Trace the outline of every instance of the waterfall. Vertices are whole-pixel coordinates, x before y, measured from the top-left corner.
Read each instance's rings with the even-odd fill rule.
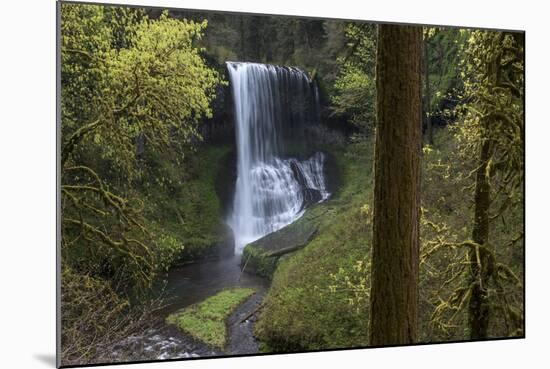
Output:
[[[301,128],[318,122],[319,116],[318,92],[316,87],[300,69],[253,63],[227,62],[234,103],[237,157],[237,178],[232,213],[228,220],[235,237],[235,250],[239,254],[247,244],[291,223],[303,215],[308,205],[326,200],[329,196],[325,183],[324,172],[325,155],[319,151],[306,160],[281,157],[285,138],[299,136]]]

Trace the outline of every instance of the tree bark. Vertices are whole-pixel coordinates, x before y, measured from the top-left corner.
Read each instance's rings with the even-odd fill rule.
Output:
[[[370,332],[370,344],[375,346],[414,343],[417,337],[420,194],[420,160],[422,139],[421,124],[421,81],[422,27],[394,25],[380,25],[378,32],[378,46],[376,70],[377,106],[373,239]]]
[[[425,103],[426,101],[425,109],[427,129],[426,132],[427,140],[428,144],[433,145],[433,129],[431,117],[431,93],[429,75],[429,55],[428,51],[429,43],[427,38],[424,43],[424,67],[425,99]]]
[[[489,262],[489,255],[480,249],[478,250],[470,250],[469,254],[472,284],[472,288],[469,303],[469,315],[470,339],[482,339],[487,337],[487,332],[489,323],[490,311],[487,297],[487,284],[490,277]],[[486,245],[488,240],[489,232],[489,220],[490,190],[487,169],[489,159],[490,147],[490,141],[486,140],[481,144],[480,155],[480,164],[476,172],[475,199],[474,222],[472,236],[472,240],[479,245]]]
[[[494,144],[489,132],[495,120],[490,114],[480,119],[481,128],[480,133],[481,141],[475,187],[474,200],[474,221],[472,233],[472,241],[488,249],[489,233],[489,211],[491,203],[490,192],[490,174],[488,168]],[[493,270],[489,255],[481,250],[470,250],[469,256],[472,286],[468,309],[468,316],[471,339],[483,339],[488,337],[488,330],[490,318],[490,308],[487,289]],[[498,85],[501,53],[497,53],[493,60],[487,63],[486,70],[488,81],[493,87]]]

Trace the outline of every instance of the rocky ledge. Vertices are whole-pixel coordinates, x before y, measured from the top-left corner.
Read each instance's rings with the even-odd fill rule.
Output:
[[[323,204],[318,204],[307,210],[304,216],[287,226],[249,244],[244,248],[241,260],[241,266],[244,272],[253,273],[269,279],[271,278],[277,266],[279,259],[286,254],[299,250],[308,244],[314,237],[317,231],[319,225],[318,221],[319,213],[323,211]]]

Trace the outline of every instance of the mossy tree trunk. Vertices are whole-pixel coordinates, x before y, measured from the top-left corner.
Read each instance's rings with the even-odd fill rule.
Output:
[[[468,254],[470,267],[469,282],[468,322],[471,339],[488,339],[493,314],[497,317],[504,311],[504,322],[509,333],[515,335],[523,331],[523,309],[519,307],[520,314],[512,308],[501,283],[512,283],[515,287],[524,283],[506,265],[498,261],[499,256],[495,251],[498,246],[490,236],[492,231],[491,222],[501,217],[511,204],[521,205],[524,167],[524,35],[520,33],[473,31],[465,49],[464,70],[467,77],[465,85],[464,124],[461,129],[467,144],[463,149],[463,156],[474,152],[474,216],[472,230],[472,247]],[[521,230],[519,235],[511,240],[506,247],[513,246],[524,237]],[[514,328],[509,327],[509,322],[513,322]]]
[[[421,83],[422,27],[392,25],[379,25],[376,72],[377,106],[373,239],[370,333],[371,345],[409,344],[415,342],[417,337],[418,277],[419,259],[420,175],[420,162],[422,135],[421,128]]]
[[[469,303],[469,318],[470,334],[472,339],[479,339],[486,338],[489,321],[489,315],[490,311],[487,297],[487,285],[490,277],[489,262],[489,255],[482,248],[469,250],[469,255],[471,270],[472,288]],[[489,221],[490,189],[487,171],[490,149],[490,141],[486,140],[481,146],[480,153],[480,164],[476,172],[475,199],[474,222],[472,235],[472,239],[475,243],[483,246],[487,245],[489,233]]]
[[[487,115],[481,118],[480,123],[481,146],[480,144],[478,166],[476,170],[476,177],[474,197],[474,221],[472,233],[472,240],[482,247],[470,250],[469,254],[472,286],[468,309],[468,316],[471,339],[483,339],[487,337],[490,317],[490,307],[487,288],[492,274],[492,264],[488,252],[489,230],[491,197],[490,178],[490,164],[494,143],[490,133],[491,126],[494,125],[491,116]],[[497,85],[500,63],[500,52],[487,65],[487,77],[491,84]]]

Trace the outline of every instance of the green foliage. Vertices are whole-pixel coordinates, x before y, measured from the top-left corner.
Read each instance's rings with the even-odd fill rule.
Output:
[[[136,36],[136,32],[139,24],[146,18],[146,13],[144,8],[121,7],[112,6],[103,7],[104,21],[108,24],[111,32],[111,47],[118,50],[132,47],[132,39]]]
[[[500,32],[473,31],[469,38],[462,69],[462,75],[465,79],[464,103],[458,108],[464,124],[458,127],[457,138],[461,145],[461,150],[465,158],[471,158],[471,152],[479,152],[481,144],[486,141],[490,141],[494,150],[489,161],[487,172],[493,183],[492,186],[495,194],[504,191],[505,195],[512,197],[511,202],[515,204],[521,203],[520,190],[523,180],[524,104],[523,106],[524,93],[523,86],[524,82],[523,35]]]
[[[238,60],[292,66],[298,67],[307,73],[311,78],[316,80],[325,97],[331,94],[336,76],[337,58],[345,54],[346,39],[345,32],[347,23],[334,20],[324,20],[266,16],[257,16],[233,14],[217,14],[193,11],[176,11],[173,16],[192,19],[198,22],[208,19],[209,24],[200,43],[210,60],[217,65],[219,71],[223,70],[225,62]]]
[[[222,291],[215,295],[210,297],[202,302],[184,309],[171,315],[166,319],[167,323],[175,325],[184,332],[205,343],[216,348],[223,349],[226,343],[227,335],[225,321],[235,308],[255,292],[253,289],[245,288],[236,288]]]
[[[143,217],[142,202],[132,185],[142,174],[143,165],[138,165],[140,143],[152,151],[171,151],[176,164],[182,164],[181,156],[200,137],[195,127],[200,117],[212,115],[209,104],[213,96],[213,89],[220,81],[218,74],[206,66],[193,42],[199,39],[206,24],[171,19],[164,13],[158,19],[150,20],[137,10],[75,4],[63,4],[61,29],[62,85],[62,150],[63,242],[64,256],[82,271],[98,274],[111,278],[122,274],[126,286],[147,287],[160,264],[166,264],[166,257],[177,249],[172,239],[152,237]],[[155,238],[168,248],[159,256],[155,254]]]
[[[475,162],[464,159],[460,150],[460,143],[456,138],[455,129],[436,130],[436,146],[428,146],[424,151],[423,188],[421,228],[421,257],[419,287],[420,294],[419,323],[420,341],[428,341],[463,340],[469,338],[467,311],[470,287],[469,250],[478,246],[470,241],[473,215],[473,192],[474,179],[469,175],[475,167]],[[490,282],[488,297],[493,311],[492,321],[489,328],[490,337],[518,336],[517,326],[522,324],[522,269],[523,265],[522,244],[517,237],[523,226],[522,207],[509,207],[501,215],[504,222],[499,221],[491,223],[490,244],[500,246],[491,252],[495,270],[498,270],[498,277]]]
[[[65,162],[73,151],[76,144],[82,141],[81,149],[94,149],[120,173],[120,178],[131,179],[137,175],[135,142],[140,137],[145,138],[149,146],[159,149],[172,145],[188,144],[199,136],[195,128],[199,117],[211,115],[209,103],[214,96],[213,89],[220,81],[217,73],[206,67],[193,43],[201,38],[201,32],[206,26],[206,21],[200,24],[167,18],[166,14],[155,20],[144,18],[138,23],[132,23],[124,27],[126,48],[115,49],[111,46],[114,41],[112,27],[104,17],[104,7],[72,4],[64,4],[62,13],[62,99],[65,107],[62,111],[63,131],[63,161]],[[74,134],[84,127],[88,127],[84,135],[76,138]],[[82,18],[89,19],[83,24],[79,23]],[[115,27],[120,34],[120,24]]]
[[[332,99],[334,113],[339,114],[346,114],[350,115],[350,121],[355,125],[369,131],[374,127],[374,100],[375,82],[373,78],[362,71],[360,67],[346,62],[341,68],[341,73],[334,85],[336,92]]]
[[[370,262],[366,260],[358,260],[351,270],[351,271],[343,268],[339,268],[338,272],[330,274],[330,276],[333,280],[334,284],[329,286],[329,291],[332,293],[346,293],[351,296],[347,298],[350,305],[355,306],[358,314],[364,312],[364,304],[370,297]]]
[[[148,231],[143,225],[142,202],[136,198],[128,200],[114,193],[111,187],[91,169],[85,166],[64,167],[65,178],[70,175],[75,182],[62,184],[62,260],[79,272],[116,280],[123,285],[140,289],[150,285],[155,271],[155,255],[149,244],[152,240]]]
[[[342,185],[330,200],[314,208],[319,227],[315,237],[302,249],[292,254],[282,257],[274,274],[271,288],[264,301],[265,305],[256,326],[256,335],[266,345],[266,349],[275,351],[305,349],[319,349],[366,346],[368,338],[368,301],[355,299],[357,290],[352,290],[339,284],[340,279],[345,280],[345,274],[356,267],[359,260],[369,260],[371,231],[369,215],[364,206],[371,201],[373,153],[371,140],[356,143],[331,151],[337,161],[342,173]],[[352,283],[356,283],[365,275],[361,273],[360,277],[350,276]]]
[[[369,131],[374,127],[375,81],[374,76],[375,72],[376,38],[376,29],[374,25],[349,23],[346,28],[346,36],[348,48],[347,55],[338,58],[339,73],[334,83],[334,93],[331,98],[333,113],[347,116],[352,123],[364,131]]]
[[[62,219],[62,260],[63,356],[73,361],[100,356],[98,341],[106,347],[132,330],[141,329],[142,316],[134,312],[134,297],[146,291],[160,271],[165,271],[179,257],[189,260],[203,257],[224,238],[225,230],[215,185],[229,147],[200,145],[199,125],[202,119],[212,117],[211,104],[216,86],[224,83],[205,58],[220,71],[228,58],[299,66],[317,80],[325,97],[329,95],[332,114],[357,126],[363,135],[373,128],[375,91],[374,74],[376,40],[375,26],[344,22],[256,16],[217,15],[207,18],[199,13],[164,13],[153,20],[137,9],[63,3],[61,19]],[[490,336],[516,336],[522,334],[523,150],[524,133],[523,40],[520,34],[428,28],[425,35],[430,96],[424,107],[429,116],[460,120],[450,130],[436,130],[437,144],[424,146],[422,203],[419,336],[421,341],[454,340],[468,338],[466,308],[469,292],[469,253],[473,250],[488,252],[493,272],[488,290],[493,312]],[[312,208],[296,224],[315,218],[319,231],[303,249],[281,257],[260,259],[262,271],[274,277],[255,331],[265,350],[323,349],[368,345],[373,144],[371,137],[345,145],[326,148],[337,159],[341,186],[329,201]],[[226,291],[169,317],[167,321],[208,344],[222,349],[226,341],[225,318],[254,291],[242,289]],[[479,245],[471,241],[474,172],[479,166],[477,154],[488,140],[492,147],[486,173],[491,185],[491,224],[489,245]],[[455,111],[450,108],[458,101],[462,102]]]
[[[460,75],[460,65],[468,35],[468,31],[454,28],[428,27],[424,29],[425,64],[424,68],[428,67],[428,77],[430,94],[429,101],[424,101],[424,109],[426,113],[433,117],[439,117],[448,120],[453,120],[449,115],[451,112],[448,105],[454,106],[454,94],[463,89],[463,82]],[[423,89],[426,97],[426,85],[424,80]]]
[[[143,332],[153,327],[154,320],[150,313],[160,307],[160,301],[152,300],[141,304],[137,307],[132,305],[129,299],[121,296],[110,281],[87,275],[74,271],[70,266],[62,265],[62,273],[61,304],[62,308],[61,321],[61,365],[76,365],[111,362],[116,359],[112,357],[110,349],[122,340],[137,332]]]
[[[472,238],[475,248],[470,251],[472,291],[470,305],[483,303],[484,313],[470,309],[470,317],[476,319],[482,318],[489,323],[493,315],[503,320],[506,335],[517,335],[523,333],[523,320],[521,286],[523,281],[503,258],[502,249],[507,250],[523,242],[523,221],[513,228],[508,224],[509,218],[507,210],[521,211],[523,202],[524,116],[523,98],[524,94],[524,36],[520,33],[473,31],[469,39],[464,66],[466,102],[461,106],[464,123],[458,133],[463,155],[467,150],[476,152],[475,164],[475,214]],[[507,228],[500,231],[511,238],[495,240],[495,224],[500,222]],[[471,324],[472,334],[487,336],[486,330]]]
[[[158,237],[168,237],[175,240],[177,252],[176,256],[184,261],[197,260],[214,252],[213,247],[222,242],[225,235],[220,202],[216,190],[217,175],[224,170],[224,160],[229,151],[229,147],[221,146],[203,145],[183,161],[186,170],[182,172],[181,167],[169,159],[171,155],[147,151],[144,155],[147,165],[145,169],[150,180],[143,183],[138,187],[145,204],[144,210],[145,216],[148,221],[148,228]]]
[[[334,152],[342,169],[342,184],[338,192],[319,211],[320,227],[315,237],[305,248],[281,259],[273,276],[272,286],[265,300],[265,306],[256,325],[256,334],[267,351],[368,346],[368,333],[371,235],[372,221],[372,142],[362,140]],[[463,287],[469,273],[467,255],[471,244],[462,242],[470,238],[473,216],[471,186],[474,180],[466,175],[473,169],[473,164],[458,154],[460,145],[453,130],[439,128],[435,131],[436,145],[424,147],[421,235],[421,259],[419,283],[419,342],[462,340],[469,338],[466,310],[467,294]],[[522,286],[516,283],[521,277],[522,263],[521,242],[511,243],[523,225],[521,207],[509,207],[503,214],[504,222],[493,222],[492,242],[503,246],[495,251],[500,275],[508,281],[491,287],[491,296],[495,313],[490,329],[492,338],[518,335],[513,326],[522,319],[521,302]],[[506,305],[497,296],[506,297]]]
[[[454,281],[464,277],[464,259],[467,255],[466,249],[449,247],[439,248],[441,244],[454,244],[468,238],[471,232],[470,220],[472,212],[471,204],[465,197],[464,187],[471,184],[464,181],[463,174],[471,170],[470,166],[456,155],[458,148],[452,132],[448,129],[439,129],[434,132],[436,145],[424,145],[423,155],[422,194],[422,211],[420,225],[421,245],[419,287],[419,342],[434,341],[459,340],[467,338],[466,328],[467,324],[465,310],[456,313],[462,299],[452,299],[455,289]]]
[[[207,24],[169,18],[166,13],[155,19],[150,19],[142,10],[136,9],[65,3],[61,6],[61,237],[62,261],[63,361],[81,364],[83,359],[96,360],[102,357],[101,347],[142,328],[147,311],[148,291],[158,273],[167,269],[186,245],[179,233],[164,230],[148,208],[151,200],[150,191],[157,192],[157,199],[170,196],[169,187],[180,191],[193,176],[176,176],[157,171],[158,176],[152,176],[151,157],[162,155],[170,170],[186,172],[186,157],[201,139],[197,129],[200,120],[211,116],[210,102],[214,97],[214,88],[222,82],[218,74],[206,65],[196,45]],[[209,197],[211,212],[218,210],[218,204]],[[205,192],[211,197],[212,186],[205,186]],[[199,229],[208,235],[210,230]]]
[[[93,337],[104,336],[109,333],[109,326],[113,317],[126,311],[129,305],[128,301],[118,296],[108,282],[88,276],[76,273],[69,267],[65,266],[62,271],[63,287],[61,291],[61,302],[63,306],[62,323],[62,356],[66,359],[82,354],[83,348],[89,347],[93,342]],[[101,304],[96,303],[99,299]]]

